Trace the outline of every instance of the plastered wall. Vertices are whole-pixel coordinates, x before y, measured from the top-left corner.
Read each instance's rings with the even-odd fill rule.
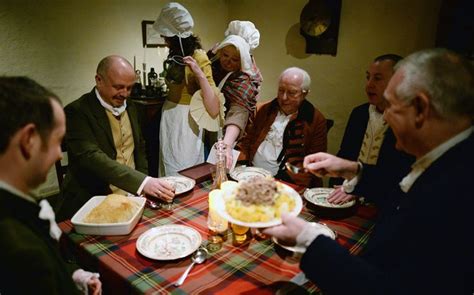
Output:
[[[299,15],[307,0],[189,0],[180,2],[189,9],[195,20],[195,33],[200,36],[204,47],[208,49],[215,43],[221,40],[228,22],[234,19],[249,20],[255,23],[261,34],[260,46],[253,53],[264,78],[260,101],[265,101],[275,97],[278,76],[285,67],[298,66],[308,71],[312,78],[312,89],[308,97],[327,117],[335,120],[335,125],[329,134],[329,152],[337,152],[349,113],[353,107],[366,101],[364,89],[365,71],[370,62],[375,56],[389,52],[404,55],[423,48],[432,47],[434,43],[440,0],[342,0],[342,5],[337,56],[306,54],[304,40],[299,34]],[[154,48],[145,51],[142,47],[141,20],[155,20],[163,5],[169,1],[153,0],[85,0],[81,1],[55,0],[0,0],[0,75],[27,75],[56,92],[66,104],[93,88],[95,69],[99,60],[109,54],[123,55],[132,62],[134,57],[139,69],[145,57],[148,69],[152,66],[159,72],[167,50]],[[40,188],[40,194],[50,194],[58,191],[53,170],[46,184]]]

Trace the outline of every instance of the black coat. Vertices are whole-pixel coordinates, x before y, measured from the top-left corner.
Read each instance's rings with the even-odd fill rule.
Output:
[[[0,188],[0,234],[1,238],[0,249],[0,292],[2,294],[80,294],[71,278],[73,267],[65,263],[60,255],[58,242],[49,236],[49,221],[45,221],[38,218],[40,207],[36,204],[23,199]]]

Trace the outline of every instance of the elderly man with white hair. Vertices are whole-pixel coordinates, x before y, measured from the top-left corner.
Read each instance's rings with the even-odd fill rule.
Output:
[[[327,236],[324,228],[315,223],[311,224],[293,216],[283,216],[283,224],[263,231],[289,243],[296,243],[307,248],[300,265],[307,277],[313,281],[327,294],[474,294],[474,249],[472,209],[474,205],[473,194],[469,186],[474,178],[474,140],[472,122],[474,115],[474,64],[457,54],[444,49],[431,49],[414,53],[400,62],[385,91],[387,106],[383,115],[395,134],[398,148],[416,157],[416,161],[397,187],[380,187],[374,197],[379,199],[379,217],[374,230],[361,257],[352,256],[349,252]],[[373,188],[381,185],[379,180],[385,176],[375,168],[323,153],[319,153],[305,157],[304,167],[315,174],[346,178],[345,192],[374,192]]]
[[[295,174],[285,168],[286,162],[302,167],[304,157],[313,153],[327,151],[327,139],[326,120],[321,112],[312,105],[306,98],[309,92],[311,80],[307,72],[301,68],[291,67],[282,72],[279,79],[277,98],[261,106],[257,111],[254,122],[247,126],[247,134],[243,137],[238,146],[241,152],[239,159],[247,164],[266,169],[272,173],[276,178],[309,187],[314,186],[321,186],[321,179],[306,172]]]

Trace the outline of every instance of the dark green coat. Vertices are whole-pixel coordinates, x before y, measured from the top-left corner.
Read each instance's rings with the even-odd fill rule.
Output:
[[[139,187],[145,178],[148,170],[145,152],[145,143],[141,132],[136,108],[132,101],[127,100],[127,110],[131,124],[135,148],[134,152],[135,170],[116,162],[116,154],[111,127],[105,110],[100,104],[94,90],[65,107],[66,119],[66,142],[69,164],[62,191],[62,196],[59,207],[58,220],[64,220],[72,217],[79,208],[95,195],[105,195],[111,193],[109,186],[111,184],[131,193],[136,193]]]
[[[9,294],[80,294],[72,280],[72,270],[63,260],[60,254],[57,241],[51,238],[49,234],[49,221],[45,221],[38,218],[40,207],[36,204],[23,199],[0,188],[0,234],[1,238],[0,249],[0,294],[4,295]]]

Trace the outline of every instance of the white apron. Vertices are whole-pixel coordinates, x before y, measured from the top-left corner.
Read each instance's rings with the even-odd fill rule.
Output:
[[[160,143],[159,158],[159,173],[160,177],[166,176],[179,175],[177,172],[181,170],[204,162],[204,154],[203,129],[199,127],[191,117],[189,113],[189,105],[178,104],[166,100],[163,106],[160,125],[159,138]]]

